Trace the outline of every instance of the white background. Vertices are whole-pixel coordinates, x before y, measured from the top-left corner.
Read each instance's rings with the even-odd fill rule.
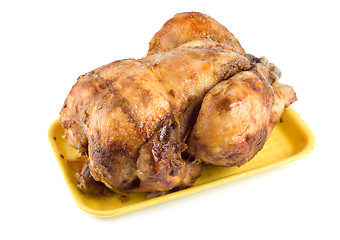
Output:
[[[340,68],[339,5],[334,1],[265,1],[170,1],[104,1],[5,1],[0,3],[0,53],[1,151],[0,196],[1,239],[175,239],[340,239],[340,209],[339,104]],[[316,146],[313,152],[304,158],[286,165],[208,190],[113,218],[100,218],[85,213],[76,206],[66,185],[48,142],[47,131],[50,124],[57,118],[65,98],[78,76],[104,64],[123,58],[141,58],[146,54],[150,38],[173,14],[184,11],[199,11],[212,16],[234,33],[248,53],[266,57],[280,68],[283,74],[281,82],[294,86],[299,99],[293,106],[314,132],[316,139]]]

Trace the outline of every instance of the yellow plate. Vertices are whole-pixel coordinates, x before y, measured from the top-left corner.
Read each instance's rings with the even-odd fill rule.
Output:
[[[49,129],[48,137],[65,179],[72,194],[78,206],[87,213],[103,216],[113,216],[128,212],[196,192],[213,187],[259,172],[299,159],[307,155],[313,150],[315,143],[315,139],[313,134],[307,125],[293,108],[288,108],[286,112],[282,115],[281,120],[275,127],[269,139],[262,150],[249,162],[240,167],[234,167],[228,168],[212,166],[207,166],[203,168],[201,176],[192,187],[165,195],[150,199],[146,198],[146,194],[142,193],[134,194],[114,194],[107,196],[101,196],[91,197],[83,195],[77,188],[74,170],[77,166],[73,160],[80,157],[79,153],[68,145],[67,140],[62,138],[64,131],[58,120],[54,121]],[[69,165],[71,159],[74,163]]]

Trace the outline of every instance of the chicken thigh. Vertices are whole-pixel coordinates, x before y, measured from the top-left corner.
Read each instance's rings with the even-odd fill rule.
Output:
[[[207,15],[196,12],[188,12],[186,13],[179,13],[165,23],[161,29],[156,33],[150,42],[149,47],[148,55],[158,52],[169,50],[180,46],[185,43],[197,40],[211,40],[228,49],[239,54],[245,55],[244,50],[239,42],[229,30],[214,19]]]
[[[187,152],[206,163],[229,167],[236,166],[240,166],[252,159],[263,146],[270,135],[271,131],[286,107],[296,100],[296,95],[291,87],[276,82],[280,76],[279,70],[272,64],[266,65],[260,62],[253,69],[239,73],[229,79],[218,84],[209,91],[204,99],[196,122],[188,140],[188,148]]]

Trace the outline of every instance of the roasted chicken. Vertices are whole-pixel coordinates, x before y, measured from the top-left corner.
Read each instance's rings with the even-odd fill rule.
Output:
[[[250,160],[262,147],[275,124],[286,107],[296,100],[295,94],[291,87],[278,83],[279,71],[273,64],[268,64],[264,58],[259,59],[245,53],[238,40],[223,26],[209,16],[199,13],[192,12],[178,14],[164,24],[160,31],[152,38],[147,56],[141,59],[127,59],[113,62],[98,68],[78,78],[67,97],[60,113],[60,121],[65,130],[65,135],[70,145],[88,157],[82,172],[78,174],[79,188],[85,192],[98,182],[104,183],[106,187],[115,192],[159,192],[190,187],[200,175],[202,162],[210,164],[228,166],[240,165]]]

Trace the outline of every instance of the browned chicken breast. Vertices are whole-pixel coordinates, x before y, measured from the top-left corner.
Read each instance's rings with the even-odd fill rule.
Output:
[[[166,23],[152,39],[147,57],[140,59],[126,59],[107,64],[79,77],[66,99],[60,114],[60,121],[65,131],[69,144],[88,157],[83,170],[77,177],[80,190],[97,193],[102,191],[103,187],[95,182],[104,183],[106,187],[115,192],[154,192],[185,188],[191,186],[200,175],[201,168],[200,161],[229,166],[224,162],[235,161],[237,166],[248,160],[260,149],[270,133],[269,127],[270,123],[275,123],[285,107],[290,103],[285,86],[277,83],[274,66],[260,65],[255,57],[246,54],[237,39],[223,26],[209,16],[199,13],[184,13],[176,15]],[[245,127],[250,144],[241,144],[241,138],[247,138],[243,132]],[[196,119],[204,97],[205,97],[198,119]],[[234,123],[243,118],[241,126]],[[206,153],[199,149],[200,145],[205,147]],[[232,154],[239,156],[230,161]],[[191,156],[182,153],[187,149]],[[214,118],[206,121],[208,115]],[[236,142],[237,155],[234,145]],[[274,92],[275,87],[280,90]],[[248,118],[243,116],[248,113]]]

